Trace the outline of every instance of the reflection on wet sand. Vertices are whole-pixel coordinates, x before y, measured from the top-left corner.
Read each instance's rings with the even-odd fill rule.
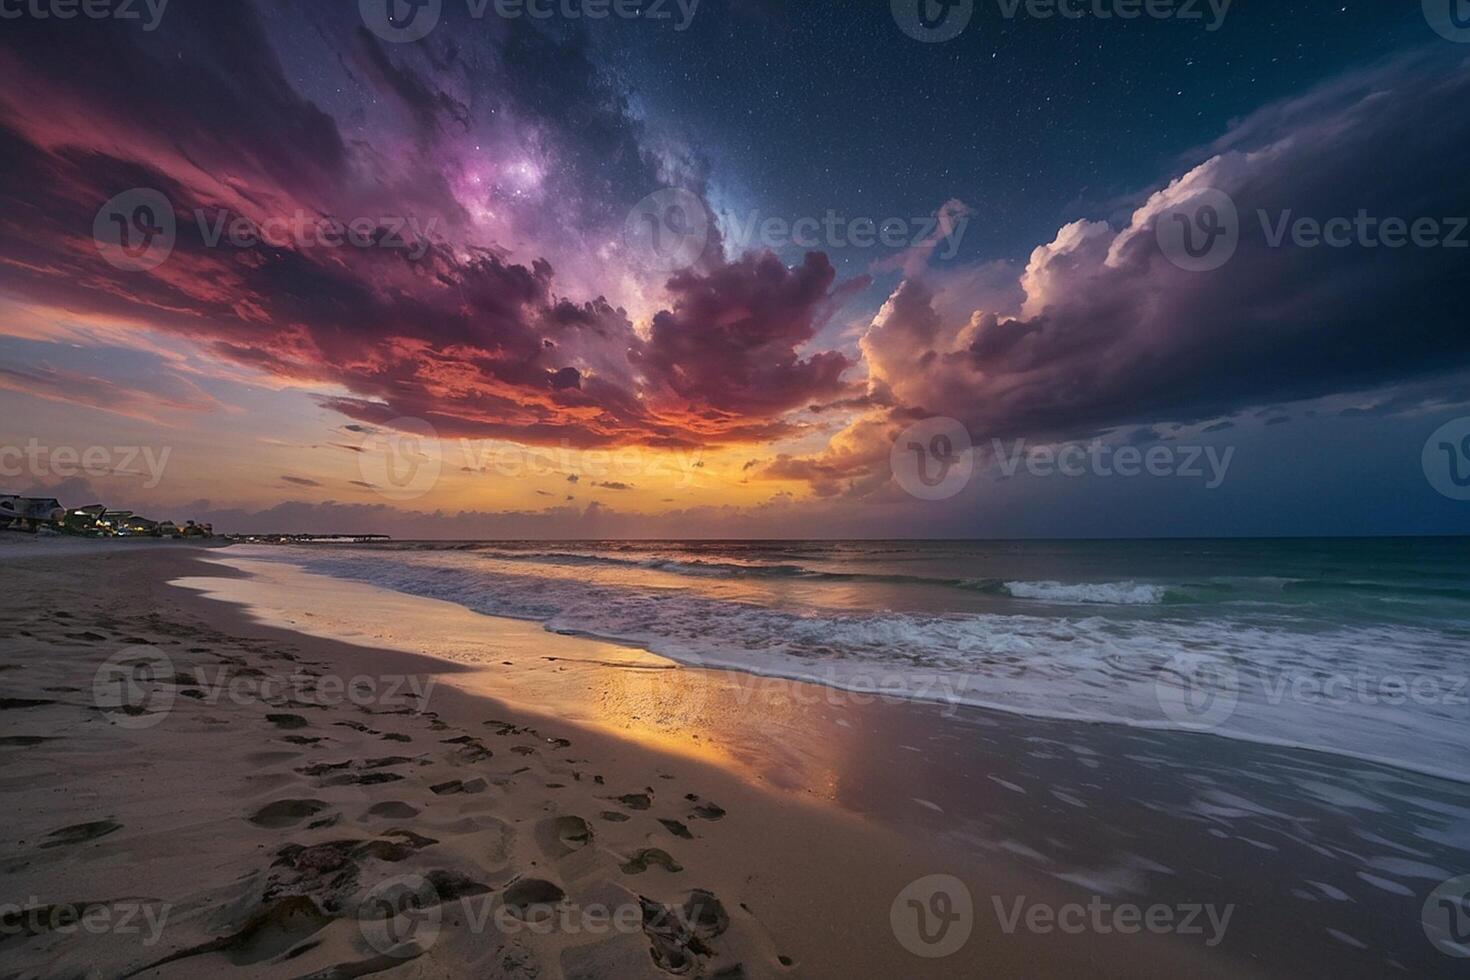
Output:
[[[212,560],[249,572],[251,578],[193,578],[176,582],[246,607],[261,621],[359,644],[430,654],[473,669],[448,675],[448,682],[528,712],[608,732],[644,747],[716,766],[754,784],[834,806],[902,832],[946,840],[988,863],[1011,862],[1064,887],[1111,898],[1187,905],[1205,899],[1240,909],[1224,946],[1238,956],[1355,976],[1367,957],[1377,967],[1435,974],[1447,964],[1431,947],[1404,942],[1403,932],[1418,929],[1422,902],[1435,885],[1459,873],[1470,846],[1470,786],[1342,757],[1205,736],[1026,718],[974,709],[897,701],[791,681],[681,665],[632,647],[546,632],[539,624],[483,616],[459,606],[225,555]]]

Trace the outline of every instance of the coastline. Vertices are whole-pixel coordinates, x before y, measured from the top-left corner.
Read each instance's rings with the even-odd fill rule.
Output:
[[[293,941],[254,960],[258,936],[148,970],[147,976],[187,976],[212,962],[242,964],[258,975],[353,975],[365,962],[411,977],[468,968],[499,975],[665,975],[655,957],[696,945],[640,927],[590,937],[565,931],[480,930],[441,903],[435,941],[417,956],[384,960],[348,912],[376,877],[443,872],[436,889],[504,899],[519,882],[546,881],[565,893],[567,902],[641,907],[638,896],[672,907],[705,888],[729,919],[689,974],[712,976],[739,965],[746,976],[951,976],[1000,971],[1011,976],[1087,969],[1104,975],[1254,975],[1264,949],[1284,976],[1294,964],[1323,961],[1314,942],[1279,926],[1266,898],[1270,876],[1246,869],[1238,893],[1217,890],[1240,907],[1230,936],[1218,949],[1178,936],[1006,931],[991,905],[1018,897],[1056,908],[1088,896],[1129,897],[1128,868],[1116,856],[1162,827],[1144,788],[1162,797],[1194,751],[1156,733],[1126,733],[966,710],[833,697],[830,689],[715,670],[671,667],[648,653],[551,633],[432,601],[386,593],[362,607],[360,591],[343,601],[406,631],[406,636],[318,636],[261,620],[247,610],[167,583],[249,582],[243,574],[181,547],[96,556],[29,554],[4,566],[19,586],[6,601],[6,620],[25,635],[3,674],[12,698],[50,702],[6,710],[8,787],[23,797],[6,849],[7,898],[29,891],[42,906],[144,892],[191,914],[142,951],[112,935],[80,952],[57,934],[0,942],[0,962],[25,963],[40,976],[84,961],[143,967],[153,958],[239,935],[283,897],[309,895],[319,911],[303,935],[280,927]],[[203,696],[176,699],[164,718],[146,728],[86,704],[95,667],[126,637],[154,641],[178,673],[223,663],[234,677],[248,671],[311,671],[314,694],[325,677],[419,678],[430,710]],[[948,873],[972,885],[974,934],[944,959],[926,959],[905,950],[889,914],[903,890],[918,878]],[[1156,787],[1132,787],[1145,805],[1129,808],[1100,785],[1081,809],[1055,799],[1065,767],[1037,742],[1084,741],[1076,760],[1154,753]],[[1047,874],[1028,826],[1045,839],[1065,829],[1099,873]],[[282,799],[310,799],[325,805],[279,828],[251,825],[250,812]],[[1214,767],[1303,766],[1300,754],[1240,746]],[[489,646],[476,666],[411,652],[453,641]],[[119,823],[95,838],[46,847],[47,835],[64,826]],[[1376,963],[1340,944],[1331,966],[1344,975],[1371,975]],[[386,825],[363,814],[383,802],[406,803],[419,812]],[[399,856],[387,843],[434,839]],[[406,758],[366,770],[370,753]],[[204,800],[188,788],[201,779],[216,790]],[[1031,785],[1041,769],[1052,799]],[[648,796],[646,810],[617,798]]]

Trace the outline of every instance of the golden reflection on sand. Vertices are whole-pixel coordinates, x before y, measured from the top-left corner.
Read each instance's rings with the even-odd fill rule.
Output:
[[[715,765],[751,781],[832,799],[839,791],[845,759],[862,757],[859,730],[825,723],[822,738],[813,737],[813,714],[829,708],[826,688],[714,669],[690,668],[636,647],[549,632],[536,623],[479,614],[455,604],[310,573],[291,565],[219,554],[206,560],[246,574],[227,577],[191,576],[169,583],[244,607],[249,617],[262,624],[367,647],[428,655],[473,669],[448,673],[439,681],[501,701],[525,712],[598,729],[657,750]]]

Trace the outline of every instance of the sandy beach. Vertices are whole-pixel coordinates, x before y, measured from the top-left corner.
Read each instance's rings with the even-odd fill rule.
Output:
[[[186,546],[50,548],[35,543],[6,551],[0,752],[5,760],[0,975],[17,977],[234,975],[272,977],[691,977],[1292,975],[1325,962],[1339,975],[1382,975],[1383,962],[1311,923],[1284,923],[1292,877],[1329,877],[1306,856],[1383,831],[1372,807],[1337,809],[1336,826],[1299,811],[1277,821],[1263,773],[1305,778],[1301,756],[1237,744],[1201,764],[1188,741],[897,702],[723,671],[685,668],[633,648],[549,633],[535,625]],[[1384,905],[1358,904],[1332,933],[1413,935],[1422,894]],[[1418,788],[1423,818],[1452,821],[1465,796],[1427,779]],[[1389,776],[1362,768],[1319,777],[1367,797],[1390,790]],[[1249,772],[1262,793],[1253,803],[1231,796],[1230,772]],[[1424,957],[1400,964],[1423,975],[1453,965],[1421,940]],[[1209,818],[1183,821],[1189,786],[1216,805]],[[1247,845],[1239,819],[1278,824]]]

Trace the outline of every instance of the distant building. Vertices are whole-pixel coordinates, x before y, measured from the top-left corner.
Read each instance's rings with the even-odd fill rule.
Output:
[[[127,535],[157,535],[159,526],[157,522],[146,518],[135,516],[129,516],[123,520],[119,528],[120,533]]]
[[[65,510],[55,498],[24,497],[17,495],[6,494],[0,496],[0,527],[13,527],[23,530],[34,530],[43,525],[61,523],[65,517]]]
[[[189,521],[182,527],[172,521],[156,521],[140,516],[129,510],[111,510],[101,503],[67,509],[55,498],[26,497],[15,494],[0,494],[0,528],[51,534],[70,534],[91,537],[123,536],[184,537],[213,538],[212,524]]]
[[[105,504],[94,504],[82,507],[69,509],[66,514],[64,525],[67,531],[88,536],[98,536],[110,533],[110,529],[102,527],[101,520],[106,511]]]

